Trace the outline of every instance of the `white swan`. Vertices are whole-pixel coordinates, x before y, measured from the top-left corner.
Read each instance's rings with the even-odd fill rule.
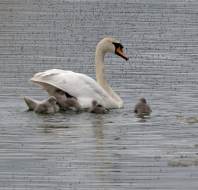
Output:
[[[75,97],[82,108],[91,108],[93,99],[106,108],[120,108],[123,106],[123,102],[121,98],[115,93],[109,85],[105,77],[104,72],[104,57],[107,52],[114,53],[118,55],[128,61],[128,57],[123,53],[123,47],[120,42],[110,37],[102,39],[98,44],[97,43],[95,56],[96,72],[96,81],[90,77],[84,74],[72,72],[67,70],[53,69],[42,72],[36,73],[31,80],[33,82],[38,84],[43,87],[43,89],[47,91],[50,96],[54,96],[55,91],[56,92],[57,88],[63,90],[67,95]]]

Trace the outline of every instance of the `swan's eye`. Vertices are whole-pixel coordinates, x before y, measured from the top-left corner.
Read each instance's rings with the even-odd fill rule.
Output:
[[[123,49],[123,45],[121,43],[113,42],[113,43],[115,47],[116,50],[118,48]]]

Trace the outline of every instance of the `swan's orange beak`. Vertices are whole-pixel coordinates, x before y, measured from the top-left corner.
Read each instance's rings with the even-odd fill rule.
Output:
[[[127,61],[129,59],[125,53],[123,52],[123,48],[119,47],[118,46],[115,50],[115,54],[116,54],[121,57],[125,59]]]

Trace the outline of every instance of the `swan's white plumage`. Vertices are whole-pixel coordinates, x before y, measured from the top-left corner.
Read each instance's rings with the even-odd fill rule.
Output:
[[[101,86],[94,80],[90,77],[84,74],[72,72],[73,71],[69,71],[57,69],[53,69],[42,72],[36,73],[31,80],[31,81],[36,83],[40,85],[52,96],[53,96],[56,88],[58,88],[77,98],[79,103],[80,104],[82,108],[86,108],[90,107],[93,100],[96,100],[100,105],[101,103],[104,107],[111,108],[117,108],[117,106],[115,105],[113,100]]]
[[[126,60],[129,60],[122,50],[123,47],[118,41],[112,38],[105,38],[100,41],[96,47],[95,64],[96,62],[96,76],[97,82],[93,79],[85,74],[77,73],[70,71],[57,69],[53,69],[42,72],[35,74],[31,80],[32,81],[40,85],[47,91],[50,96],[54,96],[57,88],[62,90],[74,97],[75,97],[82,108],[91,108],[93,99],[106,108],[119,108],[123,106],[123,102],[121,98],[113,91],[106,80],[104,73],[104,58],[105,54],[109,52],[111,53],[115,53],[120,56]]]

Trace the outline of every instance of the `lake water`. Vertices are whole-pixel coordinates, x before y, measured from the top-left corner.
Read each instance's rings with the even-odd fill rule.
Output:
[[[146,0],[74,1],[56,0],[52,1],[44,0],[2,0],[0,4],[0,190],[60,190],[64,189],[81,190],[115,190],[134,189],[166,190],[196,190],[198,186],[198,108],[197,104],[198,92],[198,33],[198,2],[194,0]],[[106,55],[106,74],[109,82],[114,90],[119,93],[124,101],[124,108],[112,110],[108,114],[100,115],[87,113],[63,112],[52,115],[38,115],[32,112],[28,112],[22,96],[30,96],[40,100],[46,98],[47,94],[29,81],[34,73],[48,69],[55,68],[70,70],[84,73],[95,78],[94,53],[97,42],[105,36],[113,36],[121,41],[125,48],[130,60],[126,62],[115,55]],[[136,118],[133,112],[134,106],[140,97],[145,97],[149,103],[153,111],[150,118],[143,120]]]

